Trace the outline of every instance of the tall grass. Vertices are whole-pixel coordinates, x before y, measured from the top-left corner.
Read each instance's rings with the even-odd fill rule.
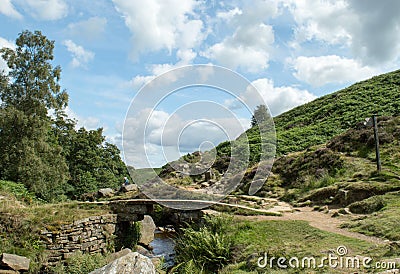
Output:
[[[177,254],[177,266],[173,268],[174,273],[178,273],[182,274],[187,273],[213,273],[229,263],[232,257],[233,238],[232,234],[226,233],[232,221],[231,217],[219,216],[217,217],[209,217],[205,218],[204,225],[198,228],[194,226],[190,226],[182,229],[182,233],[177,237],[175,249]]]

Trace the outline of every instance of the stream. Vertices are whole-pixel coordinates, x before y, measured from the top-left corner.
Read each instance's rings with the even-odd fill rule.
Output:
[[[175,253],[174,249],[175,245],[174,238],[176,234],[174,233],[163,231],[156,229],[154,236],[154,240],[150,243],[150,245],[153,249],[152,251],[155,257],[164,257],[165,261],[165,263],[169,266],[167,267],[172,267],[174,264]]]

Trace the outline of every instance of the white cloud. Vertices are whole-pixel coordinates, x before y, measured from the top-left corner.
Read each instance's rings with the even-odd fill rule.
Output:
[[[10,17],[18,19],[22,19],[23,17],[14,7],[11,1],[12,0],[2,0],[2,2],[0,6],[0,13]]]
[[[100,121],[98,118],[90,116],[88,117],[84,117],[80,116],[74,112],[68,105],[65,110],[65,112],[68,116],[71,119],[75,120],[77,123],[75,127],[77,129],[84,127],[88,130],[93,130],[98,128],[102,126],[100,126]]]
[[[162,50],[167,48],[170,52],[174,49],[189,49],[194,47],[202,42],[204,38],[202,31],[203,27],[203,21],[193,18],[194,10],[198,4],[195,0],[182,1],[178,0],[147,0],[145,6],[141,0],[113,0],[116,10],[122,14],[125,20],[125,24],[133,34],[133,42],[132,57],[136,60],[140,53]]]
[[[289,61],[292,65],[295,71],[294,76],[298,79],[314,86],[322,86],[329,83],[341,84],[363,80],[377,74],[376,70],[367,66],[363,66],[358,62],[354,60],[341,57],[334,55],[328,55],[330,56],[308,57],[303,57],[305,56],[298,57],[294,60]]]
[[[178,62],[174,64],[154,64],[147,67],[148,72],[149,71],[150,75],[145,76],[141,75],[136,75],[133,79],[129,81],[128,86],[130,86],[136,90],[140,88],[145,84],[152,80],[161,74],[165,73],[173,69],[181,67],[187,65],[191,64],[193,60],[198,55],[191,49],[187,49],[183,50],[178,50],[176,54],[177,58],[178,58]]]
[[[104,32],[107,24],[107,20],[106,18],[98,17],[92,17],[86,20],[74,23],[70,23],[67,28],[72,35],[80,37],[87,39],[95,39],[102,35]]]
[[[232,37],[227,37],[222,42],[212,45],[207,51],[203,53],[203,56],[215,60],[220,64],[228,67],[232,69],[242,68],[251,72],[257,72],[266,69],[268,66],[269,58],[269,52],[268,50],[274,42],[274,33],[271,26],[263,24],[259,24],[250,28],[246,27],[238,27]]]
[[[360,1],[354,0],[285,0],[296,22],[297,26],[295,30],[296,36],[296,41],[292,44],[299,46],[302,42],[315,40],[332,45],[348,47],[352,52],[355,58],[361,60],[363,64],[372,65],[384,64],[397,61],[400,56],[400,18],[399,14],[400,8],[400,1],[394,0],[381,1],[369,0]]]
[[[24,9],[29,13],[35,18],[39,20],[57,20],[65,17],[68,13],[68,7],[66,3],[62,0],[23,0]]]
[[[244,12],[236,6],[235,8],[228,11],[223,11],[217,12],[217,18],[219,18],[227,21],[231,21],[235,16],[240,15]]]
[[[71,54],[73,58],[71,63],[73,67],[85,67],[89,61],[93,59],[95,54],[93,52],[85,50],[83,47],[76,44],[72,41],[70,40],[66,40],[62,43],[67,47],[67,49]]]
[[[273,116],[278,115],[295,107],[306,103],[313,100],[317,97],[306,90],[299,89],[294,87],[287,86],[275,87],[272,79],[262,78],[256,80],[251,83],[252,85],[248,87],[240,97],[244,102],[248,106],[253,109],[260,104],[258,99],[260,94]],[[227,101],[228,106],[235,107],[235,101]],[[254,94],[256,92],[259,94]]]
[[[202,53],[203,56],[216,61],[222,65],[234,69],[241,68],[250,72],[258,72],[266,69],[270,60],[270,54],[273,49],[274,40],[274,32],[272,26],[266,23],[268,20],[274,17],[278,14],[278,6],[277,1],[254,1],[250,2],[242,2],[243,7],[238,7],[225,11],[221,11],[216,15],[220,20],[219,24],[227,24],[228,29],[233,27],[233,32],[220,41],[212,45]]]
[[[0,38],[0,48],[9,48],[14,50],[16,47],[14,43],[5,39],[1,37]],[[9,68],[6,63],[2,57],[0,57],[0,72],[3,71],[6,73],[10,72],[9,71]]]
[[[164,111],[146,108],[127,118],[124,127],[124,134],[123,138],[125,159],[127,163],[136,167],[155,166],[159,166],[167,162],[175,160],[183,154],[195,151],[200,149],[202,144],[208,142],[217,145],[221,142],[228,139],[234,139],[248,127],[251,122],[247,119],[242,119],[233,117],[221,118],[216,118],[207,120],[199,119],[198,120],[186,119],[177,114],[170,114]]]
[[[295,31],[297,42],[303,42],[309,40],[316,39],[325,41],[329,43],[348,43],[351,37],[346,28],[346,24],[351,24],[354,19],[348,16],[348,3],[344,0],[329,0],[325,1],[317,0],[288,0],[287,2],[295,20],[298,25]]]

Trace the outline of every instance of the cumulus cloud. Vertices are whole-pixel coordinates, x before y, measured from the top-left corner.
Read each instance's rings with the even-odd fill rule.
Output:
[[[367,65],[377,65],[395,61],[400,57],[400,17],[398,16],[400,9],[400,2],[396,0],[381,1],[367,0],[363,1],[351,0],[285,0],[296,22],[296,40],[294,45],[313,40],[324,42],[329,44],[342,46],[345,45],[350,48],[355,57]]]
[[[131,165],[136,167],[153,166],[159,166],[169,161],[175,160],[183,154],[201,149],[206,142],[216,145],[225,140],[235,138],[247,128],[250,123],[249,119],[234,118],[234,117],[203,119],[186,119],[177,113],[171,114],[161,110],[154,110],[147,108],[141,110],[127,118],[125,122],[123,139],[125,160]]]
[[[235,16],[240,15],[244,12],[243,11],[237,7],[234,8],[227,11],[221,11],[217,12],[217,18],[219,18],[227,21],[231,21]]]
[[[358,62],[356,60],[340,57],[336,55],[328,55],[330,56],[308,57],[301,56],[293,60],[289,61],[292,65],[295,71],[294,75],[298,80],[303,81],[314,86],[322,86],[329,83],[341,84],[363,80],[377,74],[376,70],[368,66],[363,66]]]
[[[83,21],[72,23],[69,24],[67,28],[70,33],[75,36],[81,37],[87,39],[95,39],[102,35],[104,32],[107,24],[107,20],[106,18],[98,17],[92,17],[88,19]]]
[[[268,48],[274,43],[274,33],[272,28],[270,25],[260,24],[250,28],[246,26],[237,28],[233,36],[225,38],[222,42],[215,44],[202,54],[203,56],[215,60],[220,64],[232,69],[241,68],[252,72],[256,72],[268,68],[269,56]]]
[[[159,75],[169,71],[176,68],[191,64],[193,60],[198,55],[191,49],[187,49],[183,50],[178,50],[176,54],[178,61],[174,64],[167,63],[161,64],[157,64],[149,65],[147,68],[149,75],[145,76],[141,75],[137,75],[131,80],[127,84],[127,86],[131,87],[136,90],[140,89],[143,85],[149,82],[155,78]]]
[[[216,61],[220,64],[233,69],[241,68],[250,72],[257,72],[267,69],[270,58],[270,54],[274,41],[274,32],[272,26],[266,23],[270,19],[274,17],[278,14],[278,6],[276,1],[252,1],[251,4],[246,2],[239,9],[238,7],[225,11],[221,11],[217,13],[217,18],[221,19],[222,23],[226,23],[234,29],[232,33],[226,36],[223,40],[212,45],[202,53],[203,56]]]
[[[274,116],[278,115],[295,107],[304,104],[313,100],[317,97],[306,90],[299,89],[294,87],[287,86],[275,87],[273,80],[265,78],[261,78],[256,80],[251,83],[252,85],[247,88],[240,97],[246,105],[253,109],[260,103],[256,98],[258,98],[260,94],[261,96],[268,107],[272,115]],[[227,101],[226,104],[231,107],[235,107],[235,102],[231,101]],[[256,91],[259,94],[255,94]]]
[[[25,10],[32,15],[35,19],[42,20],[57,20],[65,17],[68,13],[68,7],[66,3],[62,0],[23,0],[22,3]]]
[[[91,116],[87,117],[83,117],[79,115],[68,106],[67,106],[65,110],[65,112],[68,116],[71,119],[75,120],[77,123],[75,127],[78,129],[82,127],[84,127],[88,130],[93,130],[98,128],[102,126],[100,126],[100,121],[98,118]]]
[[[70,40],[66,40],[62,43],[67,47],[67,50],[71,53],[73,60],[72,58],[71,65],[74,67],[85,67],[89,61],[93,59],[95,54],[92,52],[84,49],[83,47],[76,44],[72,41]]]
[[[133,42],[132,57],[136,60],[140,53],[165,49],[169,50],[170,52],[174,49],[189,49],[194,47],[204,40],[204,36],[202,32],[203,26],[202,20],[194,18],[194,10],[198,4],[195,0],[184,1],[176,0],[150,0],[146,1],[146,5],[143,5],[143,1],[137,0],[113,0],[116,10],[123,15],[126,25],[133,34]]]
[[[0,13],[10,17],[18,19],[22,19],[23,17],[14,7],[11,1],[12,0],[3,0],[0,6]]]

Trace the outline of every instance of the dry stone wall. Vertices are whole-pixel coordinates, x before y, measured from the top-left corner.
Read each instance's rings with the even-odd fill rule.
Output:
[[[117,228],[117,214],[108,214],[106,215],[89,217],[81,220],[79,220],[67,225],[63,225],[57,230],[53,230],[45,229],[41,231],[42,238],[47,247],[49,254],[48,260],[49,264],[55,263],[61,260],[67,259],[74,253],[72,252],[80,251],[84,253],[93,253],[104,252],[113,247],[114,235]]]

